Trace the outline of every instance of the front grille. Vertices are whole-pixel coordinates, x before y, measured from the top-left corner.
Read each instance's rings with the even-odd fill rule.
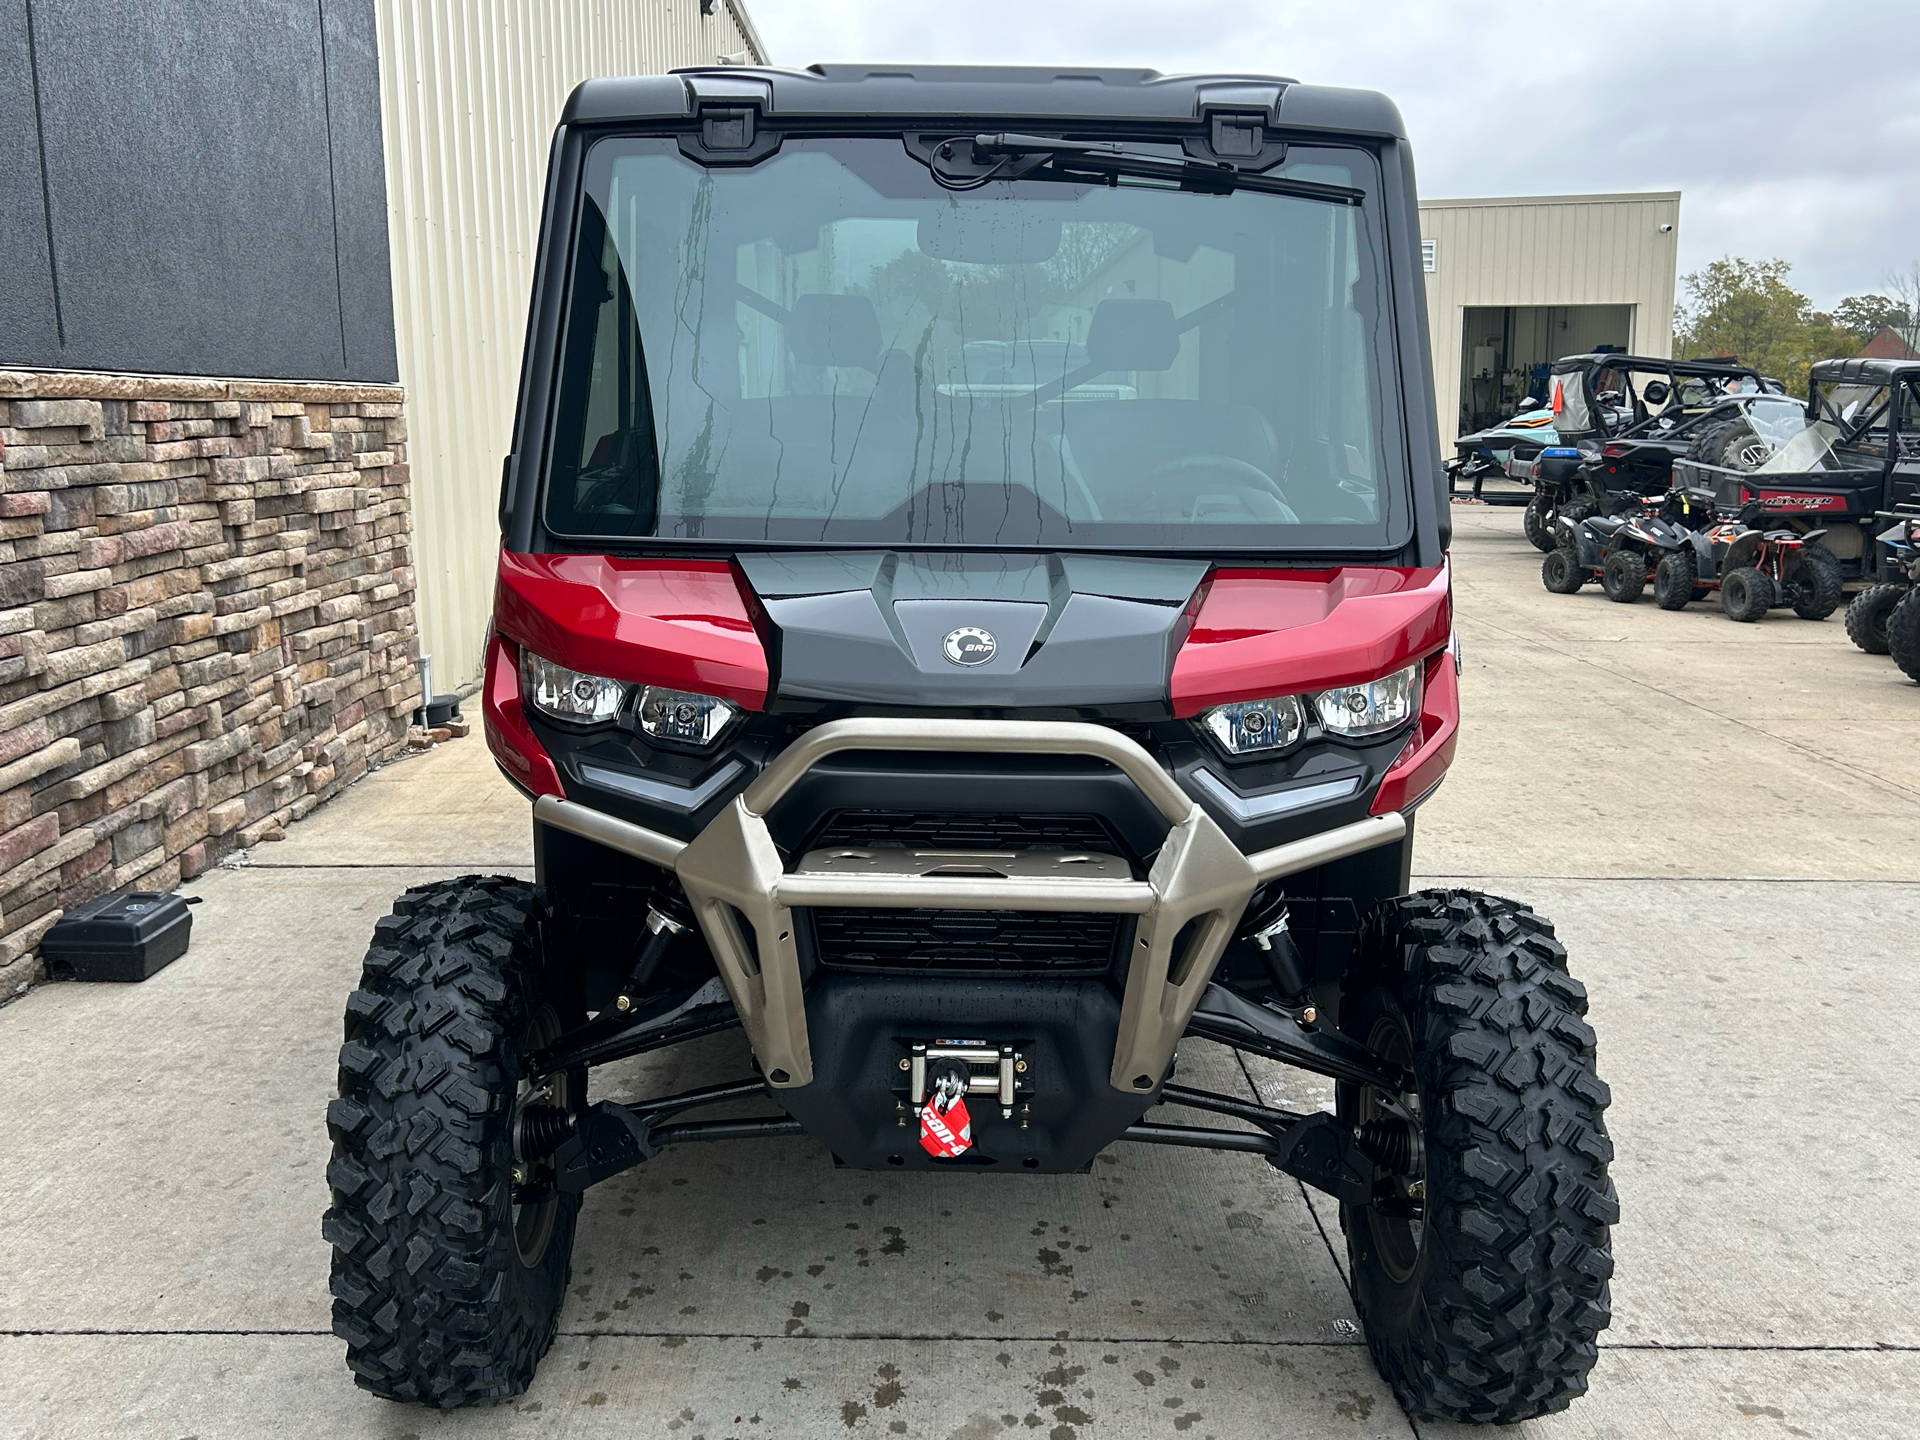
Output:
[[[1074,850],[1116,855],[1126,853],[1101,818],[1091,815],[1030,815],[952,812],[936,813],[848,809],[832,813],[807,848],[896,846],[917,849],[985,850]]]
[[[823,968],[872,974],[962,976],[1046,975],[1052,977],[1085,977],[1105,974],[1111,968],[1118,945],[1128,942],[1133,918],[1127,915],[1000,911],[821,909],[811,910],[816,956]]]

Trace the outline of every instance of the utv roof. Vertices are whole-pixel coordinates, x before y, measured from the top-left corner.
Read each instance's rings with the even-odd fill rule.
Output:
[[[1563,357],[1552,363],[1550,374],[1567,374],[1604,365],[1610,368],[1637,371],[1652,371],[1687,376],[1716,376],[1738,375],[1762,378],[1756,370],[1735,360],[1705,360],[1691,361],[1603,352]]]
[[[1060,122],[1099,121],[1194,122],[1210,111],[1265,112],[1267,124],[1312,130],[1405,139],[1405,127],[1395,104],[1376,92],[1307,85],[1286,78],[1254,75],[1166,75],[1143,69],[914,65],[830,64],[796,69],[730,66],[677,70],[668,75],[589,79],[575,88],[561,114],[562,125],[663,122],[687,119],[703,104],[758,105],[763,121],[841,117],[932,120],[1012,117]]]
[[[1810,375],[1812,380],[1828,384],[1887,384],[1901,378],[1920,374],[1920,360],[1881,358],[1850,358],[1818,361],[1811,366]]]

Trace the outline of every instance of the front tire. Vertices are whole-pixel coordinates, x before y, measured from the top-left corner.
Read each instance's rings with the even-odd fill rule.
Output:
[[[348,1343],[348,1364],[360,1386],[389,1399],[445,1408],[520,1394],[553,1340],[569,1274],[579,1196],[516,1186],[512,1129],[518,1101],[525,1101],[524,1058],[581,1018],[539,967],[532,887],[506,878],[472,876],[411,889],[377,926],[358,987],[348,1001],[337,1098],[329,1106],[332,1203],[321,1228],[332,1247],[333,1330]],[[565,1104],[565,1086],[585,1076],[559,1077],[548,1099]]]
[[[1647,568],[1645,556],[1641,552],[1630,550],[1620,550],[1609,555],[1602,572],[1602,588],[1608,599],[1617,603],[1628,604],[1636,603],[1643,592],[1647,581]]]
[[[1772,602],[1772,581],[1753,566],[1743,566],[1730,571],[1723,577],[1721,591],[1722,609],[1728,618],[1741,623],[1757,622],[1766,616]]]
[[[1909,591],[1908,584],[1895,582],[1877,584],[1859,593],[1849,605],[1845,619],[1847,635],[1866,654],[1884,655],[1889,653],[1888,624],[1892,613]]]
[[[1570,546],[1562,546],[1549,552],[1542,562],[1541,575],[1543,585],[1549,592],[1557,594],[1575,594],[1586,584],[1587,572],[1580,562],[1577,550]]]
[[[1799,618],[1817,621],[1826,619],[1836,611],[1844,598],[1844,579],[1838,558],[1822,544],[1815,542],[1803,544],[1793,555],[1793,562],[1785,572],[1783,586],[1789,603]]]
[[[1696,570],[1692,555],[1685,551],[1674,551],[1663,557],[1656,568],[1654,579],[1655,601],[1660,609],[1672,611],[1683,610],[1695,598]]]
[[[1565,953],[1550,925],[1522,904],[1464,891],[1430,891],[1386,903],[1367,921],[1340,1018],[1343,1032],[1414,1071],[1421,1127],[1424,1196],[1419,1218],[1396,1218],[1370,1205],[1343,1207],[1353,1297],[1376,1365],[1410,1415],[1507,1425],[1556,1411],[1584,1392],[1610,1312],[1610,1230],[1619,1210],[1607,1169],[1613,1153],[1603,1120],[1610,1093],[1595,1071],[1595,1034],[1585,1022],[1586,991],[1565,972]],[[1341,1117],[1354,1122],[1380,1099],[1367,1089],[1342,1083],[1338,1100]]]

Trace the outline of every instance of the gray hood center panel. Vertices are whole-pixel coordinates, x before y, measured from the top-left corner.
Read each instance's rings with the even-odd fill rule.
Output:
[[[1116,705],[1169,707],[1169,681],[1174,654],[1184,636],[1183,609],[1209,569],[1206,562],[1113,556],[932,554],[874,551],[747,554],[738,561],[781,636],[775,698],[948,708],[1093,708]],[[965,627],[984,630],[993,636],[994,654],[985,663],[958,665],[947,656],[946,638]]]

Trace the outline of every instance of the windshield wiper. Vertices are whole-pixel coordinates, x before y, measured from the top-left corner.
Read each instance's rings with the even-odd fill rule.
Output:
[[[1030,178],[1103,180],[1112,185],[1122,177],[1173,180],[1182,190],[1218,194],[1252,190],[1342,205],[1359,205],[1365,193],[1356,188],[1241,171],[1226,161],[1213,162],[1191,157],[1167,158],[1130,151],[1118,144],[1012,133],[981,133],[967,139],[959,138],[935,144],[927,162],[936,179],[949,188],[969,191],[992,181]]]

